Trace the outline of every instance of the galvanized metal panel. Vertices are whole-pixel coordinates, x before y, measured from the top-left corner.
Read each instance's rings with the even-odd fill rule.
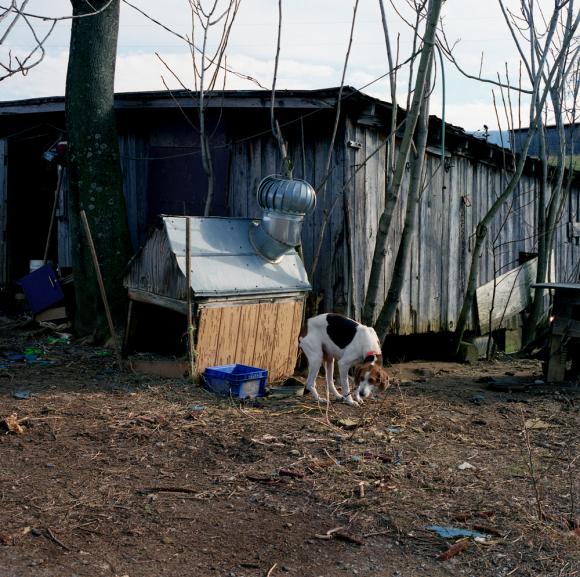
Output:
[[[305,292],[311,289],[302,261],[294,250],[285,255],[276,263],[268,262],[254,251],[249,238],[249,230],[255,221],[251,219],[233,219],[210,217],[189,217],[191,245],[190,250],[191,287],[195,297],[212,297],[240,295],[255,295],[276,293]],[[163,222],[170,245],[182,273],[186,275],[186,263],[185,230],[187,217],[164,217]]]

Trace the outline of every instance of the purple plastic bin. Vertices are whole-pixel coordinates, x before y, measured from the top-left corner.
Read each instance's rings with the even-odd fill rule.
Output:
[[[31,309],[35,314],[44,310],[63,299],[64,295],[55,272],[51,264],[46,264],[20,279],[17,283],[21,285]]]

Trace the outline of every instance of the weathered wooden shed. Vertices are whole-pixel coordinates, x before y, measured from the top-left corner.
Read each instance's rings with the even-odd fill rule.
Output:
[[[274,109],[285,138],[295,177],[311,182],[318,194],[316,210],[305,219],[302,234],[304,264],[310,274],[315,253],[321,254],[316,273],[308,277],[321,301],[320,310],[343,312],[358,319],[361,314],[380,214],[384,206],[388,128],[393,111],[391,104],[344,87],[329,174],[325,172],[340,90],[278,91]],[[398,335],[453,331],[465,289],[475,227],[511,176],[511,152],[431,116],[424,187],[418,212],[419,232],[412,245],[412,255],[392,332]],[[208,182],[202,170],[197,122],[198,95],[184,91],[122,94],[115,96],[124,176],[131,232],[135,249],[143,244],[158,214],[202,215]],[[43,148],[64,137],[64,99],[54,98],[0,104],[0,150],[7,154],[3,173],[0,168],[0,285],[9,291],[11,280],[25,274],[29,259],[39,258],[56,179],[41,162]],[[281,171],[282,160],[270,129],[271,91],[229,91],[212,94],[207,112],[217,177],[213,215],[261,219],[261,211],[255,199],[256,189],[263,176]],[[522,264],[537,248],[538,199],[541,186],[541,168],[538,161],[530,157],[517,190],[492,223],[484,252],[478,263],[480,287]],[[580,272],[580,179],[574,178],[557,224],[554,251],[554,282],[577,282]],[[406,196],[403,190],[395,215],[385,255],[380,298],[388,289],[404,222]],[[66,208],[62,209],[57,230],[63,233],[61,246],[66,247]],[[57,262],[66,262],[66,250],[55,252],[50,257]],[[40,209],[31,217],[29,208],[32,204]],[[28,235],[31,226],[41,234]],[[475,310],[471,326],[478,326]]]
[[[265,211],[262,220],[235,218],[164,216],[144,246],[131,261],[125,283],[129,293],[130,305],[127,338],[131,339],[135,302],[140,304],[139,315],[150,316],[152,307],[172,310],[182,315],[181,334],[187,330],[185,320],[190,306],[195,328],[196,371],[201,372],[209,366],[237,363],[268,370],[270,382],[293,374],[297,358],[298,338],[302,322],[305,295],[311,289],[303,263],[294,248],[298,242],[303,215],[314,207],[315,193],[306,182],[269,177],[262,182],[258,190],[260,204]]]

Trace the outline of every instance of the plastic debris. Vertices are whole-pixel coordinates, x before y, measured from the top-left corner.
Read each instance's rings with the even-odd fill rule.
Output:
[[[427,530],[437,533],[440,537],[445,538],[456,538],[469,537],[474,538],[488,539],[488,535],[480,532],[462,528],[448,527],[436,525],[431,525],[426,527]]]
[[[189,411],[196,412],[200,412],[205,410],[205,406],[200,404],[196,404],[194,405],[190,405],[188,408]]]
[[[27,390],[21,390],[17,391],[13,391],[13,397],[19,400],[26,400],[30,398],[31,396],[31,392]]]
[[[24,355],[27,359],[36,360],[37,357],[42,356],[44,354],[43,350],[35,347],[29,347],[24,350]]]
[[[460,470],[475,469],[477,468],[468,462],[464,462],[457,466],[457,468]]]
[[[47,337],[47,342],[49,345],[64,344],[69,344],[71,339],[71,335],[66,334],[59,337],[50,337],[52,336]]]
[[[109,357],[113,355],[113,352],[109,350],[98,350],[94,352],[94,356],[99,357]]]

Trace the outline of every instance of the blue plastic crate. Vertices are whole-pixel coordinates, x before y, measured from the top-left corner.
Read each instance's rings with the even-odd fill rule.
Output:
[[[247,366],[239,364],[232,364],[230,365],[218,366],[206,368],[204,372],[204,384],[207,389],[219,395],[236,397],[240,399],[260,397],[265,394],[268,371],[254,367]]]

